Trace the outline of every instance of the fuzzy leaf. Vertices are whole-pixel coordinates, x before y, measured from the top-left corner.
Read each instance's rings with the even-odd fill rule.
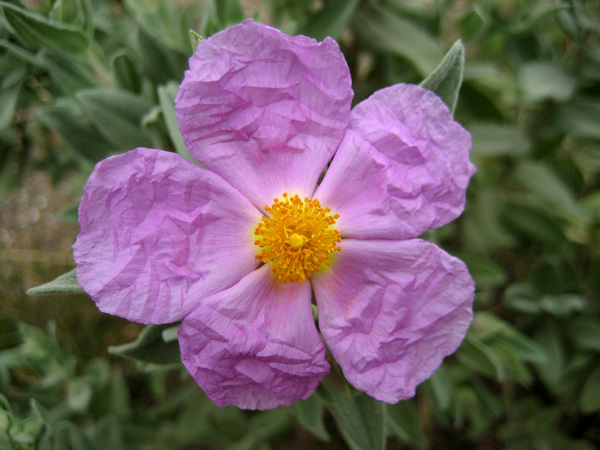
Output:
[[[201,35],[196,32],[190,29],[189,33],[190,37],[190,41],[192,48],[193,52],[195,52],[199,44],[203,39]]]
[[[81,293],[85,292],[78,282],[76,275],[76,269],[72,269],[72,270],[58,277],[52,281],[29,289],[27,292],[28,295],[53,295],[58,294]]]
[[[434,92],[445,102],[449,109],[453,112],[457,103],[459,91],[462,83],[463,77],[465,58],[465,54],[464,47],[461,41],[457,40],[446,54],[440,63],[421,84],[421,86]]]

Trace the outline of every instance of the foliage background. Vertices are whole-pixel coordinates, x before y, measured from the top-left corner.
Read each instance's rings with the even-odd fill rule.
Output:
[[[465,0],[204,0],[13,0],[0,2],[0,282],[2,301],[0,320],[0,449],[246,449],[293,448],[593,449],[600,446],[600,86],[600,1],[496,0],[481,2]],[[465,76],[455,116],[473,135],[472,159],[478,170],[469,187],[466,211],[459,220],[425,236],[466,261],[477,284],[475,320],[463,345],[419,390],[416,398],[387,408],[360,395],[348,398],[327,390],[291,407],[262,413],[215,408],[173,359],[177,354],[171,328],[150,329],[134,346],[122,346],[136,338],[143,327],[100,313],[86,295],[26,296],[25,291],[74,267],[70,249],[77,232],[76,207],[83,185],[97,160],[141,145],[187,153],[176,128],[172,101],[191,52],[190,28],[205,37],[251,16],[291,34],[306,34],[322,39],[329,34],[338,40],[352,71],[356,103],[381,87],[402,81],[418,83],[432,71],[455,40],[461,38],[466,48]]]

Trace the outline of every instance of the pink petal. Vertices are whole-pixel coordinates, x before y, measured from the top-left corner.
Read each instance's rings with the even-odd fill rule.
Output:
[[[464,337],[471,321],[474,284],[464,264],[431,243],[417,239],[402,241],[366,241],[345,239],[335,264],[329,272],[313,274],[313,284],[319,310],[319,326],[327,344],[349,382],[376,399],[391,403],[412,397],[418,384],[432,375],[445,356],[455,351]]]
[[[81,231],[73,248],[78,268],[78,280],[102,311],[142,323],[166,323],[179,320],[196,306],[201,298],[231,286],[257,266],[251,233],[262,215],[251,203],[220,177],[191,163],[173,153],[141,148],[103,160],[98,164],[88,181],[79,211]]]
[[[337,44],[330,37],[321,43],[303,36],[290,37],[273,28],[248,20],[200,42],[176,98],[177,117],[180,129],[190,152],[198,161],[222,176],[260,208],[285,192],[311,197],[320,174],[336,149],[349,122],[352,94],[349,70]]]
[[[268,266],[264,266],[242,279],[237,285],[203,300],[193,312],[185,318],[179,330],[179,338],[182,361],[199,385],[218,406],[234,405],[246,409],[268,409],[291,404],[296,400],[309,397],[330,369],[325,357],[325,348],[314,323],[311,310],[311,283],[296,283],[282,284],[274,281]]]
[[[453,118],[444,103],[434,94],[417,86],[401,84],[380,90],[352,110],[351,129],[345,137],[323,181],[314,197],[340,215],[338,229],[343,236],[364,239],[401,239],[414,237],[454,220],[464,209],[466,187],[476,168],[469,162],[470,136]]]

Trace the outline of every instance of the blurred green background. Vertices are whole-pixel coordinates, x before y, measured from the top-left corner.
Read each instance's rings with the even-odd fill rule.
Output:
[[[329,449],[362,448],[489,449],[594,449],[600,447],[600,1],[338,0],[122,0],[0,0],[0,350],[0,449]],[[454,117],[473,134],[472,159],[478,169],[469,187],[466,211],[459,220],[424,236],[465,261],[477,285],[475,320],[459,352],[447,359],[433,377],[419,387],[416,398],[385,408],[360,396],[334,403],[317,396],[289,407],[262,413],[215,407],[173,358],[156,359],[156,348],[176,357],[176,343],[168,327],[149,329],[136,346],[106,350],[135,340],[143,327],[99,312],[87,295],[27,296],[25,291],[74,268],[70,247],[78,230],[76,210],[83,185],[97,160],[143,145],[186,153],[174,121],[173,99],[192,51],[189,29],[205,37],[248,17],[276,26],[287,33],[337,38],[352,72],[356,103],[380,88],[399,82],[421,83],[458,38],[467,50],[464,80]]]

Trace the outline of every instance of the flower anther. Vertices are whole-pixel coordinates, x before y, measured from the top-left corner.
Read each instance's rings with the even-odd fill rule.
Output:
[[[297,194],[291,197],[285,192],[282,200],[275,198],[272,206],[265,205],[265,210],[271,217],[263,216],[261,222],[257,225],[254,235],[262,237],[253,243],[261,249],[255,257],[265,263],[271,263],[271,270],[277,280],[286,283],[298,281],[302,283],[311,277],[312,273],[332,264],[329,255],[342,249],[335,244],[342,241],[340,234],[333,226],[340,215],[331,213],[330,208],[323,208],[318,199],[300,198]]]

